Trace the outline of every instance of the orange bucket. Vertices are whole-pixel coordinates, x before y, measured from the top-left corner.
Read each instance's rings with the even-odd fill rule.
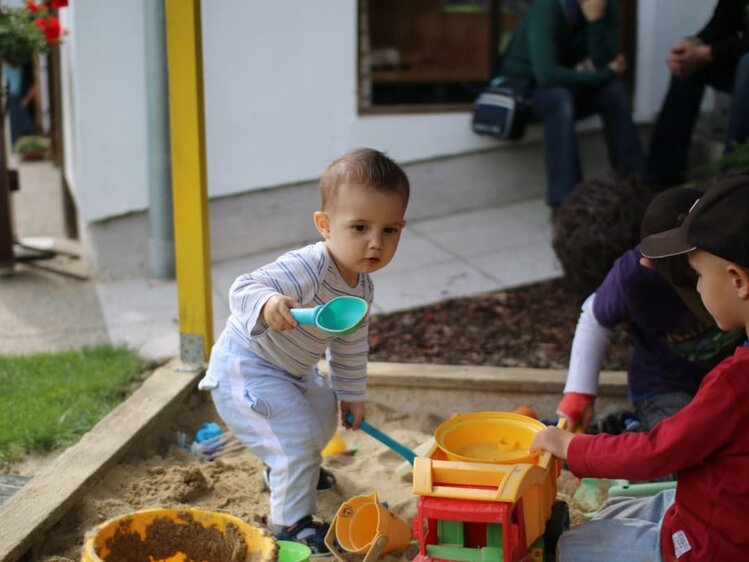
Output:
[[[368,495],[355,496],[340,505],[324,542],[339,560],[345,560],[335,550],[335,539],[346,552],[356,554],[365,554],[365,560],[371,560],[390,552],[406,550],[411,540],[411,529],[405,519],[393,513],[378,501],[378,495],[374,492]]]
[[[271,562],[277,559],[278,549],[276,542],[269,532],[255,527],[238,518],[228,514],[197,509],[179,509],[158,508],[139,511],[108,520],[87,532],[82,550],[81,562],[100,562],[112,559],[121,559],[138,555],[143,559],[149,559],[153,562],[181,562],[185,560],[204,560],[208,562],[222,562],[243,561],[250,558],[259,562]]]
[[[537,461],[539,453],[530,451],[530,446],[536,433],[546,427],[542,422],[520,414],[505,412],[476,412],[465,414],[457,414],[439,425],[435,431],[435,440],[438,446],[450,460],[503,464],[533,463]]]

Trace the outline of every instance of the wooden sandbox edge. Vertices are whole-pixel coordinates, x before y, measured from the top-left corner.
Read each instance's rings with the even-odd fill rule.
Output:
[[[181,361],[173,360],[152,373],[133,394],[105,417],[77,443],[66,450],[51,464],[37,474],[0,507],[0,519],[3,523],[3,531],[0,535],[0,561],[13,562],[18,560],[93,487],[111,466],[123,458],[131,445],[144,438],[173,413],[196,386],[203,372],[180,370]]]
[[[368,386],[385,386],[448,389],[537,392],[552,392],[561,394],[567,375],[567,369],[543,369],[475,366],[369,362],[368,367]],[[627,377],[624,371],[603,371],[600,376],[599,387],[599,394],[618,396],[627,396]]]

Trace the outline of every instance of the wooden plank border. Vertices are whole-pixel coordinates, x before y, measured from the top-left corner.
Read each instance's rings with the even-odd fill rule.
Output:
[[[384,386],[444,389],[509,391],[535,393],[561,393],[564,386],[567,374],[567,369],[541,369],[474,366],[369,362],[368,367],[368,386]],[[600,374],[599,394],[610,396],[627,396],[627,374],[621,371],[605,371]]]

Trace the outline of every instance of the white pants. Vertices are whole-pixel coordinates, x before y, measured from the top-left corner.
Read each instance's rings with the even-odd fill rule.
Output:
[[[213,348],[206,378],[218,384],[212,389],[212,396],[218,412],[227,426],[244,445],[270,467],[270,522],[277,525],[292,525],[302,518],[317,512],[316,490],[322,458],[320,453],[335,433],[337,420],[337,403],[329,381],[314,368],[304,379],[290,375],[245,349],[223,333]]]

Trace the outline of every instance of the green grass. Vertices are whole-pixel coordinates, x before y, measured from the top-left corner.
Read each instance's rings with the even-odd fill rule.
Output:
[[[67,352],[9,356],[0,355],[0,466],[6,465],[29,452],[46,452],[67,446],[75,442],[128,395],[130,383],[139,380],[145,365],[135,352],[126,348],[105,345]]]

